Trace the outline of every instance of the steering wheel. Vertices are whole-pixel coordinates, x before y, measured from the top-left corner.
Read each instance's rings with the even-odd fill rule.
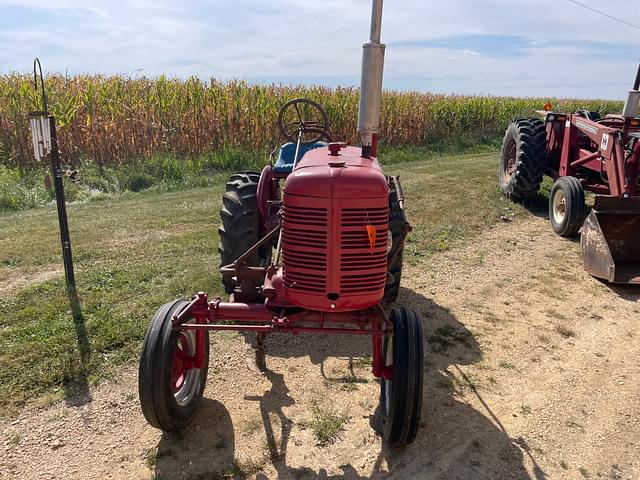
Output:
[[[301,144],[311,144],[317,142],[323,137],[330,141],[332,141],[329,131],[329,118],[327,113],[323,107],[317,102],[303,98],[297,98],[289,101],[284,104],[280,110],[278,116],[278,126],[281,133],[287,140],[293,143],[297,143],[299,134],[301,139]]]

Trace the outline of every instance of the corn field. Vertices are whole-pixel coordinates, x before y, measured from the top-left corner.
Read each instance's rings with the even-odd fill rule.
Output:
[[[307,97],[324,104],[331,118],[331,129],[338,139],[355,142],[359,89],[270,85],[253,85],[237,80],[221,82],[215,80],[155,78],[129,78],[121,76],[77,76],[68,78],[54,74],[46,79],[49,110],[57,117],[59,142],[65,163],[73,165],[85,158],[101,165],[123,164],[158,155],[170,155],[179,158],[192,158],[229,147],[261,151],[273,146],[276,120],[279,107],[292,97]],[[444,95],[427,93],[386,91],[383,97],[380,135],[384,146],[442,145],[463,138],[474,142],[499,139],[511,117],[531,114],[548,100],[559,110],[587,109],[602,112],[620,112],[622,102],[601,100],[568,100],[479,96]],[[41,109],[39,97],[34,90],[31,76],[12,74],[0,76],[0,164],[13,167],[29,168],[34,166],[27,112]]]

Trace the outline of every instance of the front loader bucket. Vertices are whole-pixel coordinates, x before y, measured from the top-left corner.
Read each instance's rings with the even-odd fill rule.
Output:
[[[640,284],[640,197],[624,198],[598,195],[592,210],[583,224],[581,236],[581,242],[584,265],[587,271],[592,275],[614,283]]]

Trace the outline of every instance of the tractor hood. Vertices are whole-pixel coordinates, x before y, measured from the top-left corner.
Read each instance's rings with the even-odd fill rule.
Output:
[[[376,158],[362,158],[360,149],[355,147],[343,147],[336,156],[330,154],[329,148],[321,148],[309,151],[298,163],[295,169],[287,178],[284,189],[286,195],[296,195],[309,197],[332,198],[383,198],[388,196],[389,190],[387,180],[380,167]]]

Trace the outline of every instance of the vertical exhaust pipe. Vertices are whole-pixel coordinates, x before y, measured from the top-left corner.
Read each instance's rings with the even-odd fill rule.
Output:
[[[626,118],[636,118],[639,112],[640,108],[640,67],[639,65],[633,87],[633,89],[629,92],[627,100],[625,102],[623,109],[623,116]]]
[[[362,157],[369,158],[377,155],[377,149],[381,104],[384,57],[385,45],[380,43],[382,16],[383,0],[373,0],[371,21],[370,42],[363,44],[363,53],[358,121],[358,133],[361,137]]]

